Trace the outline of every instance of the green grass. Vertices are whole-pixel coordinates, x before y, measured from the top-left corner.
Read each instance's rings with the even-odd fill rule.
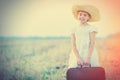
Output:
[[[69,54],[70,48],[69,44],[70,45],[68,40],[13,40],[14,41],[10,40],[6,41],[1,41],[2,44],[0,44],[0,56],[1,54],[0,61],[1,66],[0,71],[2,76],[3,73],[5,80],[61,80],[59,79],[65,80],[65,72],[67,68],[68,52]],[[64,44],[65,43],[67,44]]]
[[[69,54],[71,50],[70,40],[68,39],[54,39],[56,40],[39,39],[29,40],[31,39],[24,40],[20,39],[22,40],[16,39],[18,40],[0,40],[0,78],[4,80],[66,80],[66,73],[68,65]],[[111,42],[108,43],[108,45],[105,41],[99,40],[97,42],[97,48],[99,48],[100,64],[101,62],[102,67],[104,67],[106,71],[106,75],[107,79],[105,80],[120,80],[120,71],[117,70],[120,70],[120,65],[119,63],[120,61],[117,62],[117,61],[120,57],[116,55],[120,55],[118,51],[115,56],[114,52],[110,52],[113,50],[108,50],[112,45],[115,49],[119,48],[113,45],[115,44],[110,44]],[[109,51],[109,54],[106,52]],[[107,45],[104,44],[106,43]],[[114,58],[115,57],[117,58]],[[113,75],[114,74],[116,75]]]

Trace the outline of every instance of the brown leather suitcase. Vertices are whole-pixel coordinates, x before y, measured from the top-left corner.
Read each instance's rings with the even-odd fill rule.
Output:
[[[105,72],[104,68],[100,67],[82,67],[78,68],[70,68],[68,69],[66,74],[67,76],[67,80],[105,80]]]

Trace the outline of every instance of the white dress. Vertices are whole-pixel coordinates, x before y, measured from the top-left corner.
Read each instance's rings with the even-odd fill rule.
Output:
[[[88,24],[89,25],[83,26],[79,27],[81,26],[79,26],[72,29],[71,33],[74,33],[76,38],[76,46],[78,51],[79,51],[81,59],[83,60],[81,61],[84,61],[86,56],[88,53],[87,54],[88,50],[90,41],[90,36],[89,36],[91,31],[92,33],[93,31],[97,32],[97,28],[94,26],[92,26]],[[91,57],[90,62],[91,66],[100,66],[99,63],[98,54],[96,50],[95,46],[94,46]],[[69,59],[69,64],[68,68],[75,67],[77,67],[77,61],[75,56],[73,52],[74,51],[71,51]]]

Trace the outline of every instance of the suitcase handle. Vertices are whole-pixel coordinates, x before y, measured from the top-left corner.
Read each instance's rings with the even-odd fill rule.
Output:
[[[78,65],[77,68],[82,68],[87,66],[82,65]],[[91,64],[90,64],[86,67],[91,67]]]

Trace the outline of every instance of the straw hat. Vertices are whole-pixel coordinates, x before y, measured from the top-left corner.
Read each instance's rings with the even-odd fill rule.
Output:
[[[95,6],[87,5],[75,5],[72,7],[72,11],[74,16],[78,21],[78,13],[79,11],[83,11],[87,12],[91,15],[91,19],[90,17],[89,22],[92,22],[99,21],[100,18],[99,11]]]

